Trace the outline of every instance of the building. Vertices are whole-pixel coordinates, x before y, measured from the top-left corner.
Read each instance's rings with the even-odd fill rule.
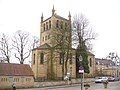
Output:
[[[68,23],[71,23],[71,17],[70,12],[68,18],[69,19],[64,18],[60,16],[55,13],[54,7],[53,6],[52,12],[52,16],[44,20],[43,19],[43,13],[41,17],[40,34],[40,47],[33,49],[32,54],[32,64],[31,64],[33,72],[34,72],[35,80],[41,81],[46,80],[51,78],[51,76],[55,79],[60,79],[64,77],[62,73],[63,67],[63,62],[65,62],[66,55],[65,54],[63,58],[63,56],[61,50],[59,46],[57,48],[56,40],[53,40],[53,32],[56,30],[65,30],[68,25],[72,26]],[[70,46],[69,56],[69,60],[67,64],[67,72],[69,72],[70,73],[72,78],[76,78],[76,67],[75,54],[75,50]],[[68,44],[71,45],[71,42]],[[67,48],[63,49],[66,50],[66,49]],[[65,69],[65,64],[64,67]]]
[[[63,55],[61,47],[57,46],[58,43],[55,42],[60,41],[59,39],[57,39],[58,40],[53,39],[54,34],[55,35],[54,31],[55,33],[57,30],[59,33],[56,34],[57,37],[58,38],[60,38],[59,35],[61,32],[58,31],[63,31],[67,31],[69,27],[69,30],[71,30],[71,15],[69,12],[68,18],[69,19],[67,19],[56,14],[55,11],[54,6],[52,10],[52,15],[48,18],[44,20],[43,19],[43,13],[41,17],[40,30],[40,47],[36,48],[32,50],[32,61],[31,65],[34,75],[36,81],[43,81],[49,79],[50,79],[51,75],[54,79],[60,79],[64,77],[62,73],[62,72],[66,72],[62,70],[64,69],[65,70],[65,62],[64,64],[64,68],[62,63],[67,61],[68,60],[67,67],[67,73],[70,74],[70,77],[75,78],[76,78],[76,54],[75,49],[72,48],[72,44],[70,41],[68,45],[70,45],[69,50],[70,50],[68,56],[67,55],[66,57],[66,51],[63,52],[65,53],[64,55]],[[89,76],[93,76],[95,72],[95,58],[93,54],[89,52],[89,57],[88,57],[90,64],[90,72]],[[71,31],[66,32],[68,33],[62,33],[64,36],[63,37],[65,36],[71,35]],[[64,50],[65,50],[69,47],[64,47]],[[68,38],[64,38],[65,42]],[[69,38],[69,39],[72,37],[70,36]],[[68,59],[67,60],[66,58],[68,57]],[[66,44],[65,43],[61,43],[64,44]]]
[[[34,76],[32,70],[29,65],[25,64],[12,64],[4,63],[0,63],[0,89],[5,88],[12,88],[12,85],[13,81],[16,81],[16,86],[17,88],[26,87],[32,87],[34,84]]]
[[[88,77],[95,77],[95,72],[96,74],[95,69],[96,66],[95,61],[95,55],[93,53],[89,52],[88,53],[88,59],[89,65],[88,63],[90,72],[88,75]]]
[[[112,60],[106,59],[95,58],[96,66],[96,75],[98,76],[107,75],[108,72],[111,71],[112,71],[114,70],[110,70],[107,69],[114,66],[115,66],[115,64]],[[109,71],[107,72],[108,71],[104,71],[107,70]],[[111,68],[111,69],[112,69],[113,68]]]

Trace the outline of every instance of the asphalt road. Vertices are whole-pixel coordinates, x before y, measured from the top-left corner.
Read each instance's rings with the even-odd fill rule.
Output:
[[[120,90],[120,81],[117,81],[113,82],[109,82],[108,87],[107,89],[104,89],[104,85],[101,83],[96,83],[92,82],[91,85],[90,89],[88,90]],[[74,85],[60,86],[47,87],[43,88],[36,88],[22,89],[16,89],[19,90],[82,90],[79,88],[81,88],[80,84],[76,84]]]

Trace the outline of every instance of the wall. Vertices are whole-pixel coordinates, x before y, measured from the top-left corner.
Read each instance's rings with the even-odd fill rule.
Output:
[[[34,80],[32,76],[0,76],[0,88],[12,88],[12,83],[14,79],[16,82],[16,86],[17,88],[28,87],[33,87],[34,83]]]

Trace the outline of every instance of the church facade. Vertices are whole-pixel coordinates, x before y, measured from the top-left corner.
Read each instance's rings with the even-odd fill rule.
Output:
[[[67,34],[64,35],[64,32],[63,31],[61,35],[63,35],[62,37],[59,36],[61,32],[58,31],[61,31],[68,30],[68,28],[66,30],[66,27],[70,27],[69,28],[69,30],[71,30],[71,16],[69,12],[68,17],[68,19],[64,18],[60,16],[55,13],[54,7],[53,6],[52,13],[51,17],[48,18],[44,20],[43,13],[41,17],[40,30],[40,47],[36,48],[32,50],[32,61],[31,65],[34,76],[36,81],[42,81],[50,79],[51,77],[55,79],[61,79],[65,76],[63,76],[63,71],[65,75],[65,72],[69,74],[71,78],[76,78],[76,60],[75,49],[72,48],[71,40],[67,40],[70,39],[71,39],[71,34],[69,34],[70,31],[68,31]],[[94,55],[90,53],[88,61],[89,60],[91,60],[90,67],[90,74],[93,75],[94,75],[95,71],[95,63]],[[55,33],[53,32],[55,31],[59,32],[59,35],[57,32],[56,38],[53,38],[53,37]],[[62,39],[57,39],[60,38],[64,37],[64,36],[69,36]],[[61,44],[61,46],[58,46],[58,44]],[[64,52],[64,56],[63,58],[63,53],[61,52]],[[67,47],[62,46],[63,44]],[[61,42],[64,40],[64,43]],[[66,42],[67,44],[67,45],[65,44]],[[67,65],[67,70],[66,68]],[[62,48],[64,47],[64,49]]]

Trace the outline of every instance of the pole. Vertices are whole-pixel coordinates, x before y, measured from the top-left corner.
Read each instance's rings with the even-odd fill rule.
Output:
[[[81,90],[83,90],[82,87],[82,78],[83,74],[81,72]]]
[[[83,90],[84,90],[84,71],[83,73]]]

